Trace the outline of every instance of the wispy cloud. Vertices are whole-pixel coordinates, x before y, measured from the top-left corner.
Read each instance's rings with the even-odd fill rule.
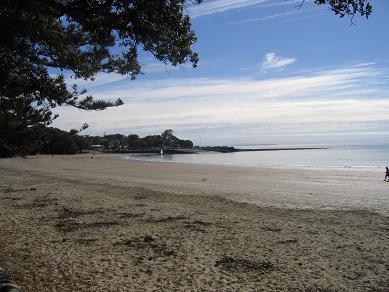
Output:
[[[157,62],[153,61],[155,62],[148,62],[144,64],[142,64],[142,72],[146,74],[155,73],[168,73],[172,71],[180,70],[184,70],[188,68],[192,68],[192,66],[190,63],[186,63],[182,65],[178,66],[174,66],[170,64],[165,64],[161,62]]]
[[[122,75],[114,73],[100,73],[93,78],[93,80],[89,79],[88,80],[80,79],[75,79],[73,74],[68,73],[70,74],[65,75],[65,80],[68,85],[72,85],[74,84],[81,87],[95,87],[107,84],[111,84],[117,81],[125,80],[126,79],[131,79],[126,75]]]
[[[202,137],[204,143],[217,144],[240,142],[253,142],[253,138],[263,142],[277,142],[280,137],[330,137],[349,135],[367,135],[385,137],[389,123],[389,84],[381,84],[380,80],[386,80],[389,76],[389,72],[381,71],[375,65],[360,65],[329,70],[312,72],[284,78],[259,80],[251,79],[213,79],[205,78],[158,80],[152,81],[121,82],[118,87],[106,86],[97,90],[90,90],[98,98],[120,97],[126,102],[123,106],[99,112],[83,112],[67,107],[59,108],[60,117],[53,125],[64,129],[75,128],[87,121],[90,125],[89,133],[96,134],[119,132],[126,134],[134,132],[143,135],[160,132],[166,128],[173,128],[184,138]]]
[[[255,6],[260,5],[264,8],[268,7],[283,6],[287,6],[294,5],[296,9],[292,12],[283,14],[285,15],[297,13],[299,8],[302,1],[300,0],[240,0],[209,0],[199,4],[195,4],[188,7],[187,11],[192,19],[202,16],[225,12],[232,10],[241,9]],[[279,15],[271,15],[267,17],[259,18],[246,21],[241,23],[249,22],[260,21],[273,18],[282,16],[283,13]],[[306,5],[313,0],[306,0],[304,5]]]
[[[265,55],[261,65],[262,70],[266,71],[274,69],[281,69],[287,66],[296,62],[298,60],[295,58],[288,58],[280,56],[277,56],[275,52],[270,52]]]
[[[303,16],[300,14],[299,16],[290,18],[278,19],[277,24],[282,24],[296,22],[308,19],[315,17],[317,17],[323,14],[320,12],[318,13],[313,13],[309,15],[305,15]]]
[[[228,24],[242,24],[258,22],[274,19],[282,17],[296,14],[302,12],[299,10],[294,10],[292,11],[291,11],[275,14],[262,17],[246,19],[241,21],[231,22]]]
[[[188,12],[192,19],[202,16],[207,15],[224,12],[234,9],[238,9],[252,6],[261,4],[270,1],[268,0],[215,0],[211,1],[205,1],[199,5],[193,5],[188,8]]]
[[[288,6],[292,5],[297,8],[301,8],[305,6],[304,5],[310,5],[307,3],[313,2],[313,0],[285,0],[281,0],[277,1],[274,1],[270,2],[263,6],[264,7],[269,7],[284,6]],[[302,3],[303,5],[301,5]]]
[[[93,80],[89,79],[88,80],[82,79],[78,79],[74,78],[74,74],[70,73],[65,73],[65,80],[68,85],[72,85],[74,84],[82,88],[86,87],[91,88],[99,87],[103,85],[111,84],[116,83],[116,86],[121,86],[117,84],[122,81],[130,81],[131,78],[127,75],[123,75],[115,73],[100,73],[94,76]],[[165,64],[161,62],[158,62],[147,59],[147,60],[140,63],[142,72],[146,74],[161,73],[167,73],[179,70],[184,70],[192,68],[192,65],[188,63],[178,66],[174,66],[170,64]]]

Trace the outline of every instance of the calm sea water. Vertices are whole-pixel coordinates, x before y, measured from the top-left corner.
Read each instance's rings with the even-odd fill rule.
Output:
[[[133,154],[124,156],[123,159],[166,162],[208,164],[248,166],[285,167],[308,168],[332,168],[348,170],[359,170],[382,171],[389,163],[389,143],[384,144],[374,145],[338,146],[322,146],[329,148],[325,149],[299,150],[291,150],[252,152],[218,153],[211,152],[194,154],[174,154],[170,155],[148,154]],[[297,147],[296,145],[253,145],[249,146],[234,146],[237,148],[274,148]],[[300,147],[312,147],[304,145]],[[314,146],[319,147],[319,145]]]

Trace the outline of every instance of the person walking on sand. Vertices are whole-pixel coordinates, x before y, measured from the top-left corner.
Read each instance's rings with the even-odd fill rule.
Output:
[[[389,169],[387,166],[386,168],[386,172],[384,181],[387,181],[387,179],[389,176]],[[389,183],[389,180],[388,181]]]

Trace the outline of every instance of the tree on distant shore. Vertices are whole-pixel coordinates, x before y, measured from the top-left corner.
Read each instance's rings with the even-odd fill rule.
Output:
[[[173,147],[174,143],[175,145],[175,140],[177,140],[177,139],[173,134],[173,130],[171,129],[167,129],[161,134],[162,140],[162,144],[161,146],[165,147],[163,148]]]

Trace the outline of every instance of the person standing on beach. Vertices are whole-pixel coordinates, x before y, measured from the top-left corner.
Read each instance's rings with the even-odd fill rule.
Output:
[[[386,173],[384,181],[387,181],[387,179],[389,176],[389,169],[387,166],[386,168]],[[388,181],[389,183],[389,180]]]

